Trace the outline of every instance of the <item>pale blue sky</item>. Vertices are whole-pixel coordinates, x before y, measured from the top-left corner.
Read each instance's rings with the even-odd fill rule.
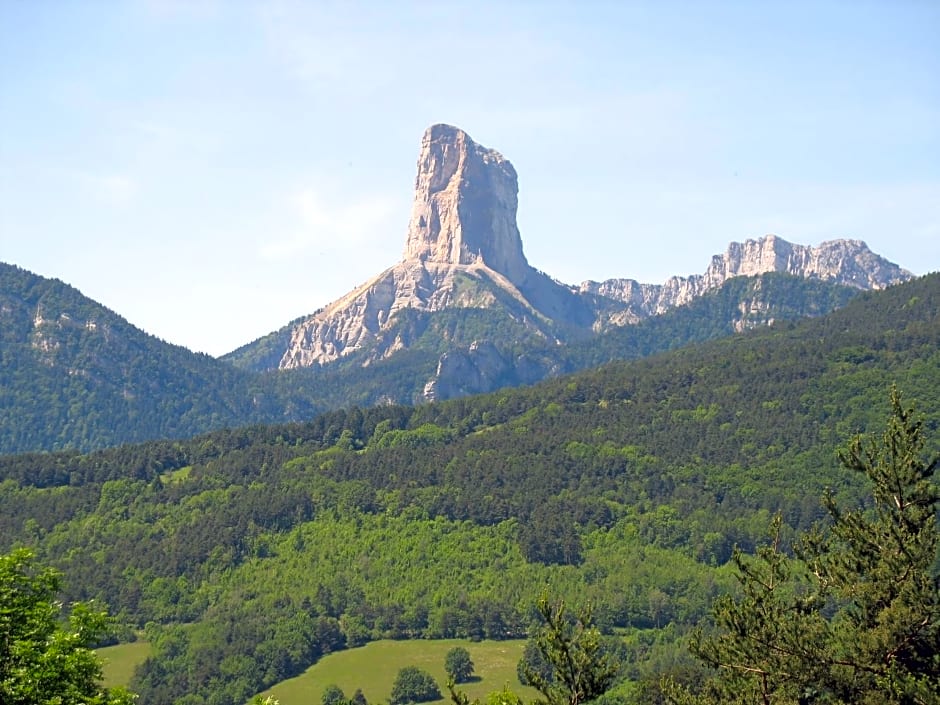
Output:
[[[919,275],[940,267],[940,2],[911,0],[815,2],[526,2],[267,2],[195,0],[0,0],[0,260],[70,283],[150,333],[196,350],[219,355],[322,306],[398,260],[403,248],[421,133],[433,122],[450,122],[506,156],[520,173],[519,222],[526,254],[531,264],[568,283],[619,276],[660,284],[670,275],[700,273],[728,243],[773,233],[802,245],[851,236]]]

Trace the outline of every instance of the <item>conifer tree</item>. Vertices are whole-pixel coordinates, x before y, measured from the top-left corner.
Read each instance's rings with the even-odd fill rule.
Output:
[[[620,665],[605,648],[600,632],[593,624],[591,610],[586,608],[572,620],[568,618],[564,601],[551,602],[544,594],[537,602],[537,608],[543,623],[534,636],[533,640],[544,661],[551,665],[551,673],[548,677],[540,669],[531,667],[526,663],[522,664],[526,681],[541,692],[543,699],[535,701],[541,705],[577,705],[597,699],[611,688],[620,670]]]
[[[693,653],[718,671],[697,696],[671,687],[671,698],[675,703],[710,703],[924,705],[940,703],[940,580],[937,569],[937,508],[940,495],[933,477],[939,459],[926,460],[923,421],[902,402],[896,389],[892,394],[893,413],[881,438],[855,438],[840,458],[847,469],[866,474],[872,485],[873,506],[844,510],[829,494],[823,499],[832,521],[828,530],[817,529],[802,537],[793,559],[780,550],[780,520],[774,522],[774,542],[752,558],[736,552],[734,558],[741,587],[740,597],[720,600],[715,609],[716,633],[697,635],[692,642]]]

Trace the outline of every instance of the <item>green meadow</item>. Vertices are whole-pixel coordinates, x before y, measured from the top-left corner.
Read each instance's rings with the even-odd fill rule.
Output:
[[[106,687],[121,686],[128,686],[131,680],[136,666],[143,662],[150,654],[150,644],[145,641],[137,641],[97,649],[96,652],[102,662],[103,668],[103,682]]]
[[[283,705],[319,705],[324,688],[331,684],[339,685],[347,697],[351,697],[358,687],[371,705],[385,704],[391,695],[392,686],[399,669],[408,666],[416,666],[430,673],[436,680],[444,697],[439,703],[447,699],[446,683],[447,679],[444,664],[446,653],[456,645],[468,649],[474,664],[475,681],[458,686],[472,698],[482,697],[507,685],[528,700],[538,694],[533,689],[522,687],[518,682],[516,667],[525,646],[525,640],[472,642],[467,640],[451,639],[447,640],[376,641],[359,648],[329,654],[299,676],[281,682],[264,692],[263,696],[273,696]]]

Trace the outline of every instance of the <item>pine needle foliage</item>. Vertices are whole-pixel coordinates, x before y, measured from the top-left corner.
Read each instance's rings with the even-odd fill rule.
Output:
[[[845,468],[866,475],[872,486],[872,506],[844,509],[828,493],[823,500],[832,522],[827,529],[817,527],[803,536],[791,558],[780,547],[780,519],[772,525],[773,542],[750,557],[736,551],[734,560],[741,588],[739,597],[721,599],[714,608],[716,630],[708,635],[699,631],[691,641],[692,652],[717,672],[697,694],[668,687],[674,703],[760,703],[766,705],[808,705],[812,703],[874,705],[928,705],[940,703],[940,580],[937,569],[937,510],[940,497],[934,477],[939,459],[925,459],[926,438],[923,422],[894,389],[891,398],[893,412],[881,437],[856,437],[839,457]]]

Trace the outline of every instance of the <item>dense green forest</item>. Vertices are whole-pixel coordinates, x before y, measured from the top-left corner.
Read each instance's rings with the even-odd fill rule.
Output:
[[[495,341],[501,363],[487,377],[484,389],[442,388],[438,398],[525,384],[617,359],[634,359],[694,342],[731,335],[737,327],[821,314],[845,304],[858,291],[826,283],[778,275],[731,280],[720,290],[692,304],[646,322],[568,346],[557,346],[501,310],[461,309],[429,314],[405,310],[385,335],[407,341],[411,347],[388,359],[363,367],[359,356],[321,368],[261,373],[235,367],[241,363],[237,351],[220,361],[167,343],[146,334],[66,284],[0,262],[0,453],[71,449],[82,451],[154,439],[185,438],[212,430],[255,423],[274,423],[305,420],[327,409],[390,403],[413,403],[420,398],[443,353],[468,348],[475,340]],[[271,335],[271,345],[283,338],[283,331]]]
[[[160,340],[137,329],[121,317],[58,280],[47,279],[0,262],[0,447],[4,452],[68,448],[87,449],[155,438],[191,436],[212,428],[256,422],[294,419],[309,416],[318,408],[298,393],[287,400],[273,380],[245,373],[212,358]]]
[[[606,632],[620,634],[628,653],[627,676],[635,682],[693,669],[682,643],[689,629],[706,619],[714,598],[732,588],[728,562],[735,545],[750,551],[764,539],[773,514],[782,514],[784,541],[826,515],[819,499],[828,486],[847,507],[866,502],[864,486],[837,463],[834,451],[854,433],[877,427],[888,414],[888,388],[894,383],[920,407],[935,446],[940,425],[940,276],[933,275],[876,294],[864,294],[825,317],[775,326],[631,362],[619,362],[532,386],[415,407],[387,406],[328,412],[305,423],[227,429],[185,440],[162,440],[90,452],[38,453],[0,457],[0,551],[24,544],[65,574],[65,600],[101,599],[130,629],[143,629],[155,649],[132,683],[144,703],[242,703],[264,687],[299,672],[325,653],[379,638],[511,638],[526,634],[536,599],[545,587],[573,604],[593,601],[597,623]]]

